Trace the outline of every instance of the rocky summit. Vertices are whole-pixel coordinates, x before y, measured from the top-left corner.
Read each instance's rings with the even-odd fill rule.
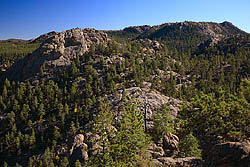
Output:
[[[42,42],[41,46],[30,55],[19,61],[14,64],[8,71],[8,78],[11,80],[18,80],[23,81],[31,78],[36,76],[40,71],[41,66],[45,66],[46,70],[47,69],[63,66],[69,66],[74,58],[77,56],[83,56],[84,53],[89,50],[90,46],[93,44],[97,44],[101,43],[106,44],[110,40],[107,34],[103,32],[92,29],[84,29],[77,28],[69,30],[58,33],[56,32],[52,32],[41,36],[31,42]]]
[[[186,22],[169,23],[161,24],[163,25],[151,26],[146,25],[144,26],[133,26],[123,29],[124,32],[128,32],[131,33],[136,34],[137,38],[147,38],[151,39],[164,38],[164,36],[168,37],[169,34],[174,33],[175,33],[175,36],[170,37],[170,38],[174,37],[175,39],[180,38],[179,35],[181,35],[186,36],[185,32],[187,31],[191,31],[196,32],[198,36],[203,36],[203,39],[200,40],[204,42],[207,39],[211,40],[211,45],[215,44],[219,41],[225,38],[236,35],[241,35],[246,33],[235,26],[231,23],[226,21],[221,23],[207,22],[198,22],[184,21]]]
[[[229,22],[217,23],[184,21],[186,22],[169,23],[153,26],[132,26],[120,30],[100,31],[102,30],[76,28],[60,32],[53,31],[30,40],[19,40],[13,39],[0,42],[0,166],[65,167],[94,167],[98,166],[105,167],[115,166],[120,167],[165,167],[169,166],[180,167],[245,167],[249,167],[250,115],[250,70],[250,35]]]

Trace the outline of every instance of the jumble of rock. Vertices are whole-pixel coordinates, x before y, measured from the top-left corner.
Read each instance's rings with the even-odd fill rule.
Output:
[[[154,141],[150,147],[149,149],[149,153],[153,156],[152,157],[156,159],[160,157],[176,157],[176,156],[179,151],[178,145],[179,143],[179,138],[175,135],[171,133],[166,134],[168,135],[159,136],[158,138],[154,139]]]
[[[117,94],[112,94],[109,96],[109,100],[113,105],[114,106],[113,110],[115,110],[121,106],[122,102],[123,94],[127,94],[125,98],[130,99],[135,99],[137,104],[136,104],[138,109],[142,111],[143,115],[146,115],[147,125],[147,129],[152,129],[153,125],[154,116],[156,115],[156,111],[162,107],[163,105],[167,105],[169,107],[171,115],[174,117],[176,117],[179,110],[179,106],[183,103],[180,100],[166,96],[155,90],[151,90],[150,88],[144,87],[145,88],[137,87],[131,87],[129,88],[124,89],[126,90],[121,89],[117,90]],[[125,91],[125,93],[122,92]]]
[[[169,166],[188,167],[194,167],[192,166],[198,167],[202,166],[203,162],[198,158],[194,157],[178,158],[175,157],[177,152],[178,152],[178,141],[179,141],[178,137],[173,134],[169,134],[164,136],[157,141],[153,142],[148,150],[152,158],[152,163],[153,161],[154,166],[161,167]],[[94,134],[90,132],[86,132],[85,134],[80,134],[82,133],[77,134],[69,140],[69,141],[65,147],[65,145],[61,146],[64,147],[64,152],[59,153],[62,154],[66,154],[71,164],[74,164],[78,159],[81,163],[86,161],[92,156],[97,156],[100,151],[101,151],[101,147],[99,142],[100,136]]]

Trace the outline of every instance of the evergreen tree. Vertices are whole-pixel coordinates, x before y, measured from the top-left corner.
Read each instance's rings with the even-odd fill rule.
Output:
[[[60,166],[63,167],[68,167],[69,163],[68,158],[66,156],[62,158],[64,159],[61,160]]]
[[[81,164],[79,160],[78,159],[75,163],[75,167],[81,167]]]
[[[34,149],[36,140],[35,133],[34,129],[32,129],[32,133],[29,140],[29,145],[30,147],[28,148],[33,149]]]
[[[182,139],[180,141],[179,146],[180,152],[180,156],[185,157],[197,157],[201,158],[201,149],[198,147],[200,147],[198,141],[195,136],[194,137],[192,133],[191,133],[187,135]]]
[[[96,134],[100,136],[100,139],[97,141],[92,141],[100,143],[101,148],[100,152],[97,157],[93,157],[92,161],[91,159],[89,163],[89,165],[95,166],[96,165],[101,167],[101,166],[105,167],[106,166],[112,166],[113,162],[113,160],[110,154],[109,150],[111,145],[110,146],[110,141],[114,136],[115,135],[114,128],[112,125],[113,120],[114,118],[112,113],[111,113],[109,105],[105,102],[104,103],[100,102],[103,104],[99,106],[100,112],[95,116],[94,121],[94,129],[93,129],[95,133]]]
[[[174,127],[174,121],[171,115],[170,111],[167,106],[163,105],[161,109],[158,110],[154,119],[154,124],[153,129],[154,135],[159,136],[168,135],[168,133],[173,133],[175,132]]]
[[[32,157],[29,158],[28,167],[33,167],[34,165],[34,159],[33,161]]]
[[[57,141],[62,139],[62,137],[59,130],[61,129],[56,126],[54,126],[53,135],[54,140]]]
[[[143,154],[148,147],[149,143],[149,139],[148,137],[144,132],[144,123],[143,116],[141,112],[135,109],[135,105],[134,105],[130,103],[129,105],[124,108],[123,115],[120,122],[120,125],[118,125],[116,135],[112,141],[111,146],[112,144],[112,148],[111,155],[113,158],[114,162],[114,166],[135,166],[138,160],[138,154],[143,155]]]
[[[38,113],[38,119],[42,119],[42,118],[45,114],[44,104],[42,103],[39,104]]]

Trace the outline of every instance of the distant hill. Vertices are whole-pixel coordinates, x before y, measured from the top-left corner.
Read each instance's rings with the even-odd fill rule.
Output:
[[[30,43],[32,42],[30,40],[14,39],[10,39],[6,40],[0,40],[0,71],[4,71],[13,64],[13,63],[29,54],[30,54],[39,47],[40,43],[38,42],[39,41]]]
[[[0,44],[17,44],[15,45],[19,44],[23,44],[28,43],[28,40],[18,39],[9,39],[5,40],[0,40]]]
[[[225,38],[226,38],[238,35],[247,35],[249,34],[241,30],[229,22],[218,23],[210,22],[195,22],[185,21],[187,22],[167,23],[161,25],[153,26],[143,25],[145,26],[133,26],[125,28],[119,31],[113,31],[107,32],[116,39],[120,39],[129,37],[132,39],[148,39],[161,41],[170,47],[175,48],[177,45],[179,49],[188,49],[195,50],[197,46],[206,42],[209,41],[209,45],[212,45]]]

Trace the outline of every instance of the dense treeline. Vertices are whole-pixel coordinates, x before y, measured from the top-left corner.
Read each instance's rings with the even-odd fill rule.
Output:
[[[40,44],[36,43],[29,43],[25,41],[11,40],[6,42],[0,41],[0,64],[2,68],[6,69],[11,66],[14,62],[22,58],[31,53],[36,49],[38,48]]]

